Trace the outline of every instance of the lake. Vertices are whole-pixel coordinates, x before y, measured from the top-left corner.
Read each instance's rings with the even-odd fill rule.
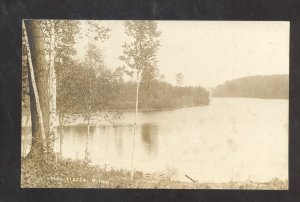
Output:
[[[211,98],[211,105],[164,111],[139,112],[138,117],[138,122],[135,140],[134,169],[146,172],[160,172],[171,173],[177,180],[188,181],[185,174],[200,182],[222,182],[250,180],[260,182],[268,181],[274,178],[288,179],[288,100],[280,99],[226,98]],[[135,117],[134,112],[126,112],[116,126],[94,126],[90,128],[90,134],[87,140],[87,126],[67,126],[63,128],[62,151],[62,156],[67,158],[80,159],[84,157],[87,142],[92,163],[108,167],[130,169],[133,137],[133,124]],[[55,150],[59,151],[58,143]]]

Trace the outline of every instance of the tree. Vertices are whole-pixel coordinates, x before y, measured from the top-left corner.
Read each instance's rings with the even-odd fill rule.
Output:
[[[163,74],[161,74],[159,78],[159,81],[164,82],[166,79],[165,75]]]
[[[87,141],[89,137],[90,127],[92,120],[104,121],[114,123],[115,120],[119,119],[121,114],[119,111],[119,100],[120,90],[121,74],[120,70],[112,71],[106,66],[103,57],[103,53],[98,47],[93,44],[89,44],[85,60],[82,64],[83,71],[80,75],[82,78],[83,82],[80,87],[81,91],[82,99],[80,103],[84,109],[83,111],[84,119],[87,121]],[[88,141],[87,142],[86,149],[86,155],[88,155]]]
[[[38,156],[43,157],[47,154],[46,144],[45,140],[48,134],[49,125],[48,118],[49,112],[48,93],[47,89],[48,85],[47,70],[46,72],[47,66],[45,54],[45,50],[42,38],[41,26],[40,21],[36,20],[27,20],[23,22],[23,30],[25,41],[28,65],[28,79],[29,83],[30,105],[31,111],[32,133],[32,140],[31,149],[27,157],[34,157]]]
[[[67,71],[65,67],[69,67],[72,60],[71,56],[76,52],[73,47],[75,35],[78,31],[78,25],[79,21],[49,20],[35,20],[33,30],[30,28],[31,21],[29,22],[28,35],[34,31],[35,36],[29,36],[29,39],[33,40],[38,43],[33,45],[33,47],[38,46],[38,50],[32,57],[34,63],[35,60],[39,61],[40,66],[33,68],[40,68],[37,72],[36,80],[43,80],[43,85],[39,88],[43,88],[42,97],[44,103],[42,106],[45,112],[44,120],[45,124],[45,142],[47,153],[52,153],[57,131],[57,107],[60,113],[64,102],[61,102],[61,98],[65,97],[65,102],[67,97],[61,95],[61,88],[64,81],[63,76],[58,75],[67,75],[63,73]],[[27,64],[24,62],[23,66],[24,74],[26,74],[26,68]],[[35,138],[32,138],[33,144],[35,144]],[[23,103],[27,104],[25,98]],[[26,77],[24,77],[25,81],[26,84]]]
[[[177,86],[182,86],[183,84],[184,77],[182,73],[177,73],[176,76],[176,82]]]
[[[125,21],[124,24],[125,29],[125,33],[131,38],[131,42],[125,42],[123,46],[123,55],[118,58],[126,64],[123,67],[128,74],[132,76],[135,74],[136,78],[136,107],[135,105],[136,113],[134,127],[133,149],[132,154],[132,173],[131,177],[133,178],[134,173],[133,168],[133,161],[135,138],[135,134],[137,123],[137,118],[139,98],[139,84],[141,80],[144,84],[148,85],[148,88],[151,92],[151,82],[155,77],[157,73],[157,67],[156,54],[158,50],[159,46],[159,42],[156,38],[161,34],[157,30],[157,23],[153,21]]]
[[[30,115],[30,103],[29,91],[28,70],[29,66],[28,68],[27,45],[27,41],[26,43],[24,35],[23,33],[22,35],[22,125],[25,118],[25,122],[24,129],[25,127],[24,133],[22,132],[24,139],[22,139],[22,156],[26,156],[27,146],[27,134],[28,126]],[[23,32],[24,34],[24,30],[25,31],[23,27]]]
[[[43,56],[45,63],[46,63],[44,71],[46,76],[44,77],[49,77],[45,84],[44,92],[48,94],[48,105],[44,106],[48,108],[48,117],[43,117],[47,123],[48,127],[46,131],[46,145],[48,153],[54,153],[53,146],[57,136],[57,111],[61,112],[60,107],[64,102],[60,102],[61,94],[61,88],[57,88],[57,86],[60,87],[63,82],[63,76],[57,77],[59,75],[64,75],[65,67],[68,67],[68,63],[72,62],[71,56],[75,54],[75,51],[73,47],[74,41],[75,36],[78,31],[78,25],[79,21],[59,20],[39,20],[39,40],[43,46],[43,50],[44,51],[40,52]]]
[[[57,20],[52,23],[48,20],[43,20],[43,30],[47,52],[49,55],[49,66],[53,66],[53,60],[51,57],[55,52],[54,69],[57,82],[57,111],[59,114],[60,138],[60,153],[62,156],[63,125],[74,120],[79,117],[78,113],[87,114],[84,112],[90,112],[91,108],[86,111],[82,111],[82,93],[90,92],[86,84],[90,84],[91,78],[87,78],[89,75],[93,75],[90,71],[91,69],[86,69],[86,61],[82,62],[76,61],[71,57],[76,53],[74,47],[76,37],[81,38],[88,38],[93,43],[99,40],[102,41],[109,38],[109,29],[100,25],[98,21],[88,21],[87,32],[82,32],[86,34],[84,35],[79,34],[79,26],[80,22],[76,20]],[[52,49],[54,44],[50,42],[53,37],[53,33],[52,24],[54,24],[55,35],[54,50]],[[55,95],[55,92],[51,92],[51,95]],[[52,89],[56,88],[52,84]],[[103,56],[99,55],[100,59]],[[54,110],[52,110],[52,111],[54,115]]]
[[[71,82],[76,82],[75,78],[68,75],[73,71],[74,63],[72,56],[74,56],[76,52],[74,48],[75,39],[79,32],[79,21],[75,20],[60,20],[55,22],[55,32],[56,36],[55,51],[55,66],[57,82],[57,111],[59,115],[59,120],[58,120],[60,131],[59,129],[60,141],[60,156],[62,156],[63,132],[63,125],[67,123],[75,120],[74,116],[70,116],[70,114],[76,111],[76,97],[79,95],[71,96],[70,91],[72,88],[70,89]],[[75,90],[72,94],[74,95]]]

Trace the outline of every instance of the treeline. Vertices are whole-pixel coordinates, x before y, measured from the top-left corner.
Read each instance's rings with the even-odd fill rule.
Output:
[[[232,80],[228,81],[223,84],[218,86],[213,90],[213,95],[211,96],[218,97],[245,97],[254,98],[277,99],[288,99],[289,95],[289,77],[286,73],[281,75],[277,75],[257,76],[251,76]]]
[[[136,81],[124,81],[123,77],[126,74],[120,68],[113,71],[105,67],[97,69],[89,68],[86,63],[71,62],[67,68],[65,67],[59,71],[65,73],[58,75],[58,80],[60,80],[57,87],[58,91],[57,104],[57,109],[61,112],[69,114],[81,114],[84,116],[89,116],[88,111],[93,114],[102,111],[102,112],[123,111],[134,110],[136,102]],[[151,81],[146,81],[142,80],[139,85],[139,110],[153,110],[168,109],[186,107],[205,105],[209,104],[209,92],[201,87],[187,87],[175,86],[167,82],[159,80],[159,78],[155,78]]]
[[[176,108],[185,107],[204,105],[209,104],[209,93],[204,88],[200,87],[184,87],[174,86],[164,81],[154,80],[149,90],[146,85],[141,84],[140,88],[139,99],[139,109],[143,110]],[[120,109],[125,110],[130,110],[135,108],[136,82],[123,82],[120,86],[120,98],[119,105]]]
[[[60,116],[64,119],[65,115],[79,114],[87,118],[92,114],[99,112],[116,112],[134,110],[136,102],[136,81],[124,81],[123,77],[125,73],[119,68],[113,71],[105,67],[93,68],[89,68],[88,63],[69,60],[63,67],[59,66],[56,69],[61,73],[57,75],[57,109]],[[175,86],[158,78],[154,78],[151,82],[142,80],[139,85],[139,110],[150,110],[169,109],[205,105],[209,104],[209,92],[200,86],[196,87],[189,87]],[[23,96],[24,107],[29,105],[29,93],[25,93]],[[28,86],[24,86],[26,89],[22,92],[28,92]],[[25,73],[23,78],[26,79]]]

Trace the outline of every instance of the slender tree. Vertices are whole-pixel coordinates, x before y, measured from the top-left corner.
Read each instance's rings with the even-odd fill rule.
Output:
[[[125,33],[131,38],[131,42],[125,42],[123,46],[123,55],[119,57],[125,64],[123,67],[128,74],[132,76],[135,75],[136,83],[136,91],[135,118],[133,139],[133,143],[131,165],[132,174],[131,175],[132,179],[134,175],[134,170],[133,161],[134,157],[135,137],[136,130],[137,124],[137,120],[139,97],[139,85],[141,80],[145,81],[146,84],[150,84],[148,89],[151,89],[151,82],[155,76],[157,70],[156,63],[156,54],[159,48],[159,42],[156,38],[161,34],[157,30],[157,23],[153,21],[125,21],[124,24],[125,29]]]
[[[85,119],[87,122],[87,135],[85,155],[85,159],[88,160],[89,153],[88,150],[88,143],[90,131],[90,123],[92,115],[92,112],[100,111],[102,106],[99,105],[99,100],[95,102],[95,95],[101,94],[103,93],[98,93],[100,89],[96,89],[95,86],[97,85],[96,78],[100,76],[104,76],[106,74],[103,72],[107,70],[104,64],[102,51],[93,44],[98,41],[103,41],[110,38],[109,34],[110,30],[108,27],[102,26],[100,22],[94,21],[88,21],[88,29],[86,33],[86,37],[88,38],[90,42],[88,45],[88,49],[86,54],[86,58],[84,62],[85,67],[86,71],[87,81],[88,86],[86,90],[84,90],[86,105],[86,109],[84,113]]]

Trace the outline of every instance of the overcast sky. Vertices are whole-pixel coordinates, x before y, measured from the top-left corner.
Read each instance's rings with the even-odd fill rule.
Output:
[[[224,21],[158,21],[158,30],[162,32],[159,38],[161,46],[157,54],[158,66],[160,73],[165,75],[167,81],[175,85],[175,73],[182,72],[184,76],[184,85],[200,85],[206,87],[213,87],[231,79],[252,75],[289,74],[289,22],[282,22]],[[101,21],[102,24],[111,28],[111,38],[102,43],[97,43],[103,50],[105,57],[105,63],[111,68],[121,67],[122,63],[118,58],[122,53],[121,45],[128,39],[124,32],[123,21]],[[76,46],[78,50],[79,57],[83,56],[86,50],[87,39],[81,39]],[[85,31],[85,22],[81,26]]]

